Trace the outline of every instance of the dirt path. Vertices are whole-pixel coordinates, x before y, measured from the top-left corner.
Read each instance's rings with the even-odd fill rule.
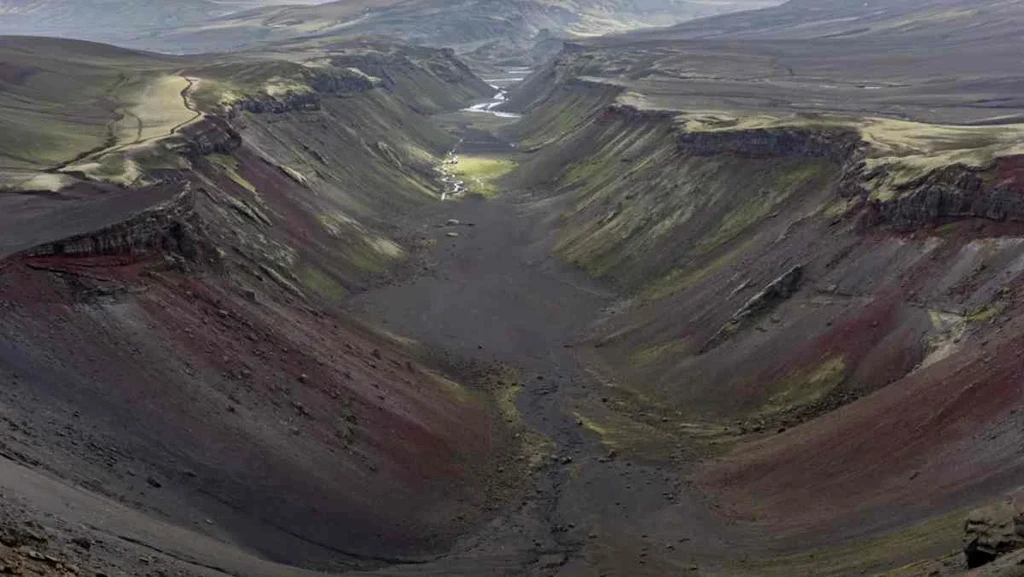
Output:
[[[523,387],[517,402],[525,422],[554,441],[556,448],[551,463],[536,481],[536,497],[501,523],[526,544],[516,563],[522,564],[518,574],[557,575],[658,575],[686,573],[693,565],[693,551],[722,548],[719,524],[698,500],[687,495],[681,475],[662,467],[610,458],[596,436],[580,425],[574,409],[585,399],[601,398],[603,386],[591,377],[576,345],[589,326],[615,298],[612,293],[550,256],[551,247],[544,230],[546,216],[557,213],[557,207],[541,205],[527,195],[508,192],[492,201],[473,197],[437,206],[420,232],[438,240],[424,256],[429,272],[412,279],[374,290],[353,299],[352,307],[360,316],[397,334],[411,337],[455,360],[508,364],[519,370]],[[493,556],[510,537],[490,530],[474,556]],[[447,574],[488,574],[480,563],[461,572],[446,566]],[[465,557],[456,552],[447,562],[454,564]],[[443,227],[450,218],[460,221],[459,226]]]
[[[202,117],[203,115],[195,106],[192,94],[198,82],[198,79],[182,75],[182,77],[187,83],[186,87],[180,93],[185,108],[192,112],[193,117],[175,126],[170,130],[170,134],[176,134],[182,128]]]

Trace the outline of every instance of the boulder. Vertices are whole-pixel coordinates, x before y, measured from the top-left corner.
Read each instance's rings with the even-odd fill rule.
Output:
[[[1024,513],[1017,499],[1008,500],[971,511],[965,523],[964,552],[969,569],[987,564],[1004,555],[1020,549],[1024,549]]]

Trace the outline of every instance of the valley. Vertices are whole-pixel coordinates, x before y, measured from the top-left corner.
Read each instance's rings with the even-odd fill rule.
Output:
[[[0,35],[0,573],[47,575],[394,575],[604,577],[667,576],[1011,576],[1019,572],[1022,454],[1021,290],[1024,267],[1024,136],[1017,31],[1024,9],[1006,1],[917,0],[891,5],[794,0],[656,29],[624,23],[640,13],[662,23],[665,9],[590,3],[579,20],[557,20],[565,7],[524,6],[515,31],[475,25],[504,19],[496,7],[461,5],[461,17],[429,1],[245,8],[214,20],[189,22],[149,39],[238,51],[168,55],[68,39]],[[572,33],[545,38],[538,23],[552,20]]]

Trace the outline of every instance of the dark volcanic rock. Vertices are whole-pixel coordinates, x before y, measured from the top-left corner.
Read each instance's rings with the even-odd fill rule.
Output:
[[[229,154],[239,148],[242,143],[241,135],[224,120],[215,116],[206,116],[201,121],[190,124],[182,128],[178,140],[171,143],[171,148],[184,156],[203,156],[215,153]]]
[[[804,276],[804,269],[803,265],[797,265],[775,280],[754,296],[738,311],[729,320],[702,348],[701,352],[706,352],[716,347],[740,330],[746,322],[770,310],[789,298],[799,290]]]
[[[698,131],[682,131],[675,140],[680,151],[695,156],[731,155],[758,158],[788,157],[825,158],[843,161],[851,157],[863,142],[855,131],[846,129],[823,130],[772,128],[749,130],[731,130],[718,132]]]
[[[185,183],[181,193],[171,201],[130,217],[120,223],[91,232],[66,238],[58,241],[41,245],[25,252],[23,256],[69,256],[78,257],[108,255],[136,255],[160,251],[174,252],[190,260],[195,260],[202,251],[201,236],[195,223],[198,218],[195,214],[195,192]]]
[[[1018,549],[1024,548],[1024,517],[1014,499],[974,510],[969,515],[965,523],[964,552],[968,566],[974,568],[987,564],[999,557]]]
[[[870,200],[861,218],[861,224],[867,226],[887,224],[898,230],[910,231],[945,221],[974,218],[998,221],[1024,221],[1024,185],[1016,178],[1001,178],[1000,173],[1007,172],[1020,162],[1019,156],[998,159],[988,166],[978,167],[955,164],[938,169],[898,186],[891,198]],[[861,196],[868,199],[874,183],[889,176],[883,168],[865,173],[862,163],[845,170],[839,192],[845,197]]]

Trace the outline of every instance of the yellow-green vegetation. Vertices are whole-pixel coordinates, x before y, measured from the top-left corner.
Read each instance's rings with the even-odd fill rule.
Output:
[[[812,575],[823,577],[846,575],[874,574],[878,577],[905,577],[927,575],[930,571],[921,571],[922,567],[931,567],[939,557],[959,555],[962,544],[963,522],[967,514],[967,510],[958,510],[902,529],[864,539],[850,541],[839,546],[818,548],[796,554],[771,558],[754,559],[745,565],[731,567],[716,575],[735,577],[789,577],[795,575]],[[880,574],[875,572],[879,566],[891,565],[895,560],[918,559],[903,567]]]
[[[965,332],[970,319],[963,316],[945,312],[932,310],[928,312],[933,331],[928,338],[928,354],[918,368],[925,368],[950,356],[957,350],[957,346]],[[981,309],[982,317],[987,315],[986,309]]]
[[[305,94],[312,91],[309,82],[314,75],[323,74],[319,66],[306,66],[296,62],[263,60],[261,61],[242,61],[211,64],[195,70],[191,74],[199,79],[193,91],[195,102],[204,108],[215,108],[229,105],[239,100],[261,96],[280,98],[289,94]]]
[[[506,365],[501,365],[493,368],[489,378],[489,383],[500,415],[509,423],[517,422],[522,418],[517,405],[517,398],[522,389],[519,372],[515,369]]]
[[[684,350],[687,344],[686,340],[671,341],[650,346],[635,352],[631,357],[631,363],[635,366],[641,367],[652,364],[665,357],[677,354]]]
[[[980,307],[971,313],[967,318],[967,320],[973,323],[986,323],[996,318],[1001,311],[1003,307],[1001,303],[990,303],[990,304]]]
[[[142,176],[139,166],[132,160],[120,155],[113,154],[102,157],[97,160],[75,164],[68,167],[71,171],[83,173],[91,179],[109,182],[125,186],[129,186]]]
[[[318,267],[310,265],[301,268],[298,276],[303,287],[324,298],[335,301],[344,299],[349,293],[342,284]]]
[[[109,125],[109,134],[104,146],[92,151],[82,159],[64,166],[63,171],[83,173],[91,179],[105,181],[126,186],[136,183],[146,169],[163,168],[181,168],[183,160],[165,150],[159,141],[170,136],[181,127],[200,116],[186,107],[182,94],[189,84],[187,80],[175,74],[169,74],[124,83],[116,98],[120,101],[119,118],[112,119]]]
[[[303,94],[312,93],[313,89],[305,83],[295,79],[280,77],[274,77],[267,80],[261,88],[263,92],[272,97],[280,97],[292,94]]]
[[[523,458],[528,469],[533,470],[545,464],[555,448],[554,442],[531,427],[525,427],[516,401],[522,389],[520,375],[516,369],[506,365],[499,365],[492,368],[488,375],[483,380],[482,385],[490,394],[498,415],[515,433],[519,454]]]
[[[220,154],[210,154],[207,158],[222,168],[227,176],[236,184],[256,195],[258,192],[255,186],[237,172],[238,162],[234,157]]]
[[[573,414],[578,424],[598,436],[605,447],[640,459],[665,462],[681,459],[692,459],[692,453],[680,453],[680,443],[685,443],[690,449],[717,454],[731,449],[739,438],[726,424],[700,420],[684,413],[635,388],[608,381],[596,371],[588,370],[593,378],[605,386],[605,398],[600,402],[592,398],[581,401],[574,409]]]
[[[526,117],[516,128],[523,136],[520,143],[524,150],[535,149],[555,143],[575,133],[588,121],[593,113],[611,101],[611,95],[618,89],[610,88],[597,88],[590,90],[580,87],[569,94],[562,95],[558,104],[539,108]]]
[[[695,254],[714,249],[735,237],[749,227],[761,221],[774,211],[784,201],[804,186],[820,182],[826,177],[833,165],[828,161],[819,159],[801,159],[795,162],[783,162],[771,172],[773,177],[760,181],[761,193],[749,197],[726,215],[721,221],[717,231],[702,240],[696,247]]]
[[[36,191],[55,192],[72,183],[73,179],[69,176],[60,174],[48,173],[32,173],[26,176],[24,180],[19,180],[15,177],[18,173],[11,173],[7,179],[3,174],[0,174],[0,189],[6,183],[13,188],[24,191]]]
[[[96,159],[97,153],[144,137],[150,125],[157,133],[166,127],[165,119],[174,122],[191,117],[180,95],[171,103],[171,95],[183,80],[175,75],[174,64],[167,57],[132,52],[108,46],[54,39],[23,38],[0,48],[0,57],[10,78],[0,89],[0,122],[3,126],[3,137],[0,141],[0,186],[16,186],[29,181],[35,187],[52,188],[61,184],[53,179],[42,181],[34,179],[39,172],[93,155],[86,168],[99,176],[124,183],[131,180],[130,164]]]
[[[196,113],[186,107],[183,94],[190,82],[180,75],[164,75],[156,78],[149,82],[139,91],[129,97],[124,118],[117,123],[117,135],[119,143],[138,144],[169,135],[172,131],[197,117]]]
[[[303,186],[309,186],[308,178],[296,170],[288,166],[284,165],[280,165],[279,167],[287,176],[297,183]]]
[[[832,159],[775,157],[742,159],[729,155],[705,156],[679,155],[679,128],[659,120],[641,123],[611,120],[593,124],[590,139],[562,143],[566,147],[588,147],[589,156],[565,168],[557,185],[574,190],[573,203],[562,215],[563,227],[555,249],[560,256],[598,277],[612,278],[647,298],[656,299],[697,284],[726,265],[754,238],[750,233],[774,213],[783,213],[785,204],[795,197],[819,193],[840,169]]]
[[[343,233],[352,230],[361,230],[361,224],[353,218],[339,211],[324,211],[317,215],[319,222],[330,235],[336,238],[340,238]]]
[[[652,283],[642,296],[646,299],[657,300],[669,296],[685,289],[696,285],[707,278],[712,274],[724,268],[744,251],[752,240],[737,246],[717,257],[712,261],[703,265],[680,268],[671,271],[661,278]]]
[[[680,443],[686,441],[696,448],[707,451],[718,452],[728,450],[738,438],[729,434],[728,426],[720,423],[696,421],[686,418],[672,410],[657,404],[653,407],[641,406],[639,399],[648,398],[635,391],[619,390],[614,392],[614,400],[607,404],[587,403],[577,408],[573,415],[580,426],[597,435],[605,448],[645,460],[668,461],[690,457],[680,454],[677,450]]]
[[[992,126],[954,126],[875,118],[866,120],[858,127],[864,140],[872,146],[867,165],[868,170],[881,166],[886,168],[889,176],[872,183],[873,194],[877,198],[884,200],[892,197],[900,185],[920,177],[933,170],[955,164],[977,167],[985,166],[997,157],[1024,154],[1024,124],[1012,124]]]
[[[226,62],[206,65],[192,70],[189,77],[196,76],[197,80],[193,94],[195,102],[203,109],[222,108],[244,99],[261,99],[268,98],[282,100],[291,96],[312,94],[317,91],[314,87],[317,81],[330,78],[341,80],[356,79],[377,85],[381,80],[368,75],[357,68],[336,68],[329,58],[306,58],[308,54],[299,52],[295,55],[277,54],[281,59]]]
[[[513,170],[518,164],[514,161],[507,159],[485,156],[460,156],[457,163],[449,168],[451,172],[465,181],[467,188],[470,192],[489,197],[496,195],[499,191],[498,180]]]
[[[767,416],[776,415],[791,410],[803,408],[823,399],[839,385],[846,378],[847,368],[845,360],[841,357],[836,357],[825,361],[820,366],[796,373],[776,384],[772,391],[772,395],[766,404],[760,409],[759,414]]]
[[[627,414],[615,411],[596,411],[589,415],[582,411],[578,411],[574,413],[577,422],[587,430],[599,436],[602,445],[610,450],[648,459],[671,460],[676,440],[669,430],[632,418]]]
[[[874,197],[883,200],[891,198],[900,185],[920,177],[933,170],[955,164],[982,168],[997,157],[1024,154],[1024,123],[975,126],[946,125],[875,117],[855,118],[821,115],[801,115],[773,116],[760,114],[738,115],[723,111],[700,111],[683,114],[677,117],[677,122],[689,132],[721,132],[767,129],[804,128],[849,128],[857,130],[869,147],[867,169],[885,168],[887,176],[870,183]]]

